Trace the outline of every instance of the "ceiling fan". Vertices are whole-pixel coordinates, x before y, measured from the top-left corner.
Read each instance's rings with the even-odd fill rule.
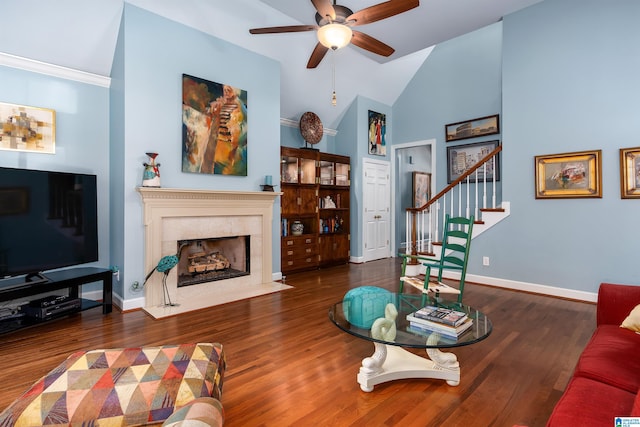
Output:
[[[397,15],[419,6],[419,0],[391,0],[359,10],[355,13],[347,7],[336,4],[336,0],[332,4],[330,0],[310,0],[317,12],[315,18],[317,25],[300,25],[257,28],[249,30],[251,34],[285,33],[294,32],[317,31],[319,41],[315,47],[307,64],[307,68],[314,68],[318,66],[329,49],[336,50],[351,43],[363,49],[382,56],[389,56],[394,52],[393,48],[378,40],[364,33],[350,29],[353,27],[371,23]]]

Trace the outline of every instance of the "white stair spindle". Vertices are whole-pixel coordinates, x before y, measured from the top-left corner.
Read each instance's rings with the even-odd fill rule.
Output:
[[[405,235],[405,254],[409,254],[411,253],[410,244],[410,234],[411,220],[410,215],[412,214],[408,211],[406,211],[406,217],[405,222],[406,220]]]
[[[495,209],[496,207],[496,184],[497,172],[496,168],[497,162],[497,153],[491,161],[493,166],[492,168],[493,172],[492,193],[492,208]]]
[[[468,183],[466,190],[466,201],[465,216],[468,217],[469,217],[470,201],[470,191],[471,191],[469,183],[470,181],[468,176],[467,178],[467,185]]]
[[[483,166],[483,177],[484,175],[483,182],[483,200],[482,204],[483,208],[487,208],[487,178],[486,180],[487,175],[486,162]]]

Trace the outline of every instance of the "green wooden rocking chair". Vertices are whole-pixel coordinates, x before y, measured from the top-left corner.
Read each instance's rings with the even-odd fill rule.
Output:
[[[430,258],[423,255],[399,254],[403,258],[399,290],[399,294],[403,294],[405,283],[414,287],[419,288],[425,293],[434,292],[436,298],[440,298],[440,294],[445,293],[457,294],[457,302],[462,304],[466,273],[474,221],[473,214],[470,218],[460,217],[451,217],[447,214],[445,218],[445,223],[440,255],[439,259]],[[443,273],[446,269],[459,272],[460,276],[457,288],[442,284]],[[424,279],[420,276],[406,276],[407,265],[413,260],[417,261],[425,267]],[[438,269],[437,278],[435,282],[430,279],[432,269]]]

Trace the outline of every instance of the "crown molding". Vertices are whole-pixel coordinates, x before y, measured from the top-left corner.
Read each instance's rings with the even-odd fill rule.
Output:
[[[73,69],[43,62],[0,52],[0,65],[38,73],[89,84],[109,88],[112,80],[108,77]]]
[[[293,128],[299,128],[299,122],[294,120],[282,118],[280,120],[281,125]],[[336,130],[323,127],[323,133],[330,136],[334,136],[337,135],[338,131]]]

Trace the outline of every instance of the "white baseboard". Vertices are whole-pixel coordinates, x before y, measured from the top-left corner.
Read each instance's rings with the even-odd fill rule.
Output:
[[[112,296],[113,300],[112,303],[123,311],[138,309],[144,307],[144,302],[145,300],[143,296],[133,299],[123,300],[121,296],[114,292]],[[97,301],[102,300],[103,295],[102,290],[93,290],[95,291],[82,292],[81,297],[86,299],[95,300]]]
[[[597,302],[597,292],[588,292],[532,283],[496,278],[470,274],[467,274],[465,281],[508,289],[528,292],[545,295],[570,299],[588,302]],[[459,275],[445,273],[442,275],[448,279],[459,279]]]

